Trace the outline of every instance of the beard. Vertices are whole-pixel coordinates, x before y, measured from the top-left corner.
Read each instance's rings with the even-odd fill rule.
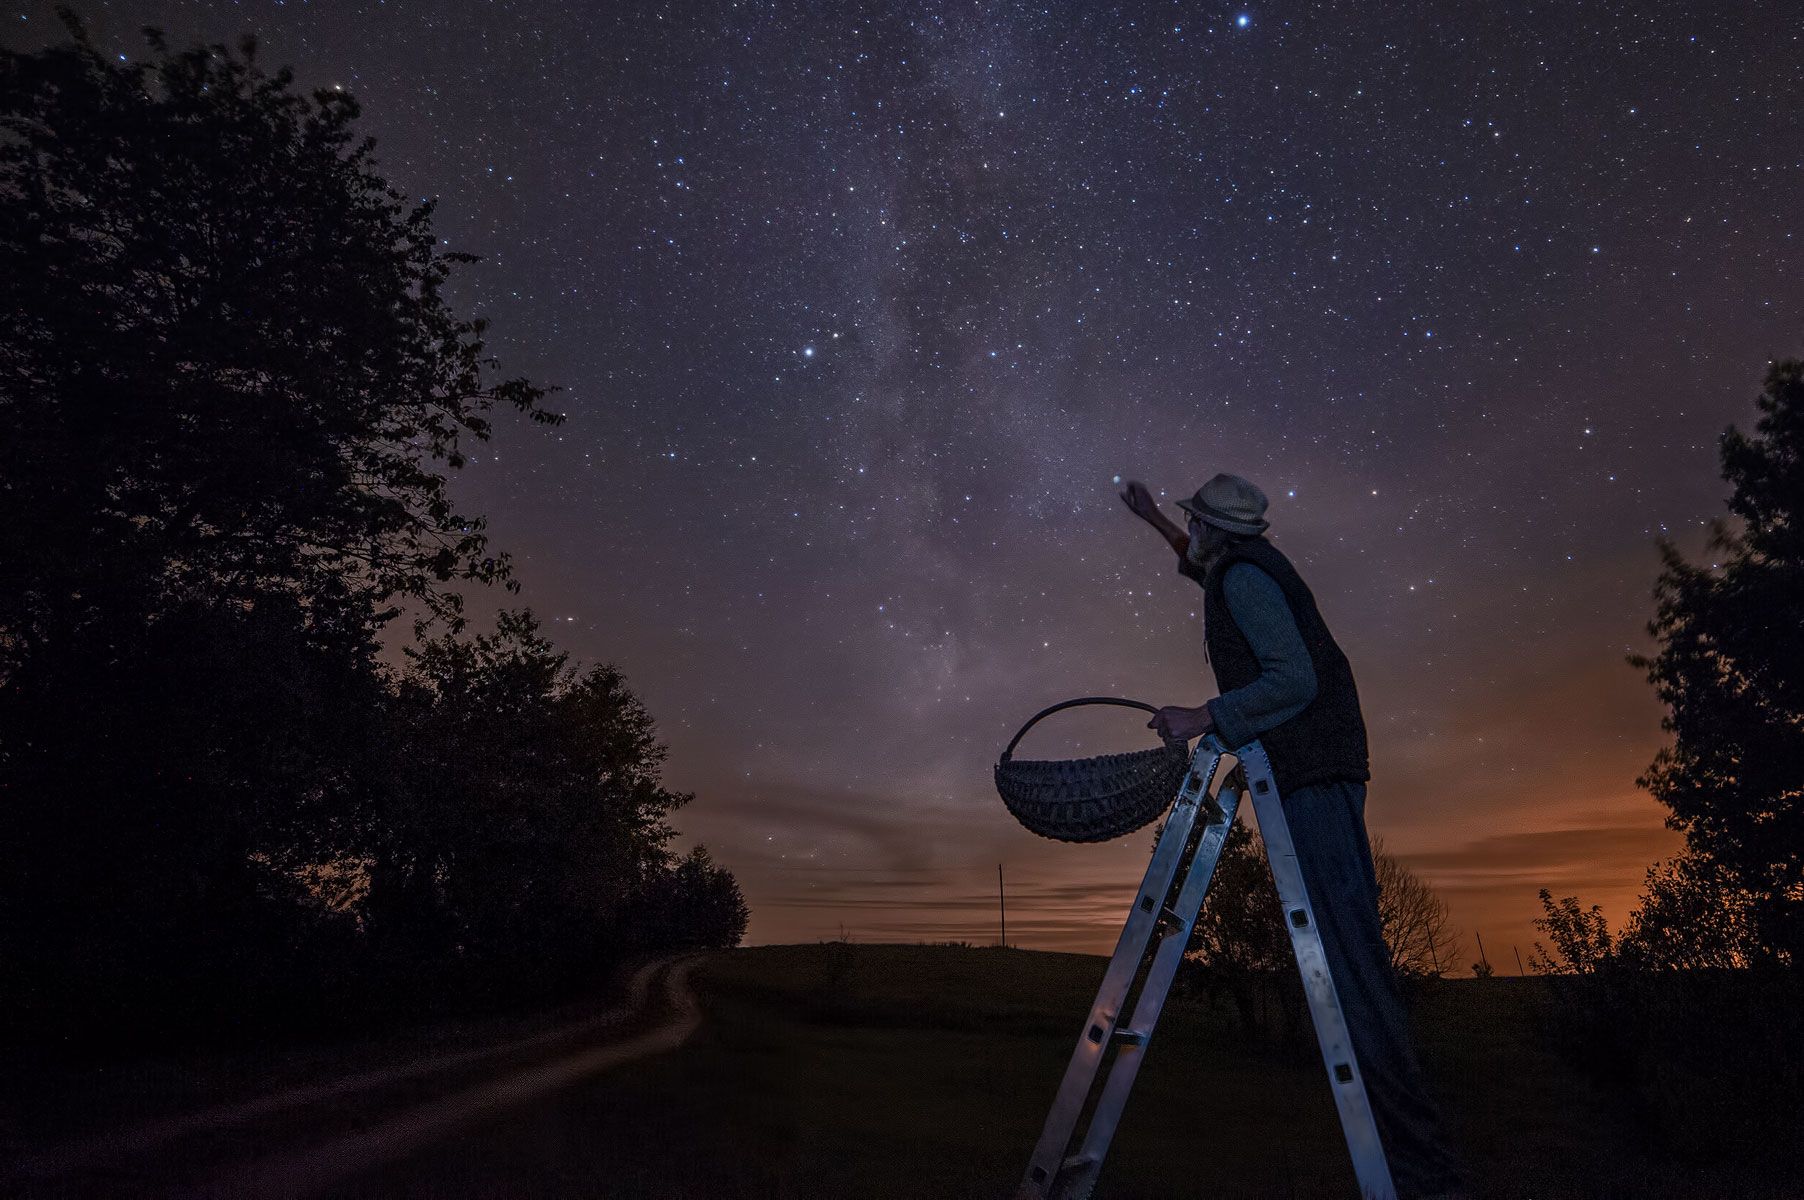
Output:
[[[1186,559],[1193,566],[1204,571],[1208,570],[1221,556],[1227,547],[1226,539],[1212,532],[1208,526],[1203,526],[1192,533],[1186,551]]]

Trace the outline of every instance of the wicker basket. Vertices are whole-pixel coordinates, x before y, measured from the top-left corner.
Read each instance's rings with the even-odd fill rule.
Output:
[[[1062,709],[1086,704],[1110,704],[1157,713],[1155,707],[1141,702],[1107,697],[1086,697],[1055,704],[1032,717],[1011,740],[994,769],[995,787],[1009,810],[1025,828],[1044,837],[1069,842],[1099,842],[1113,839],[1148,825],[1174,801],[1190,763],[1187,743],[1172,740],[1158,748],[1072,760],[1011,760],[1013,750],[1027,730],[1043,718]]]

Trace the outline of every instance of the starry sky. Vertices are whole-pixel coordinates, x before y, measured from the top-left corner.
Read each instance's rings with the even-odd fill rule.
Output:
[[[1005,864],[1011,943],[1106,953],[1144,867],[1150,832],[1097,847],[1050,844],[1017,827],[991,791],[990,765],[1020,722],[1054,700],[1097,693],[1196,705],[1215,693],[1201,647],[1200,591],[1118,499],[1115,479],[1138,478],[1172,501],[1222,469],[1251,477],[1272,497],[1273,540],[1299,564],[1354,665],[1372,738],[1369,829],[1438,889],[1503,974],[1528,957],[1540,886],[1626,916],[1647,865],[1677,845],[1635,780],[1661,743],[1658,705],[1625,654],[1645,648],[1658,534],[1694,549],[1723,502],[1714,439],[1731,420],[1748,425],[1766,360],[1804,352],[1804,23],[1790,4],[865,5],[145,2],[79,6],[108,52],[142,55],[141,24],[161,25],[177,45],[257,33],[265,64],[356,94],[383,173],[403,192],[439,198],[435,225],[451,247],[486,256],[459,277],[453,302],[493,321],[489,344],[506,372],[562,385],[560,429],[505,422],[457,484],[516,562],[528,602],[580,659],[617,663],[661,723],[671,785],[697,793],[678,824],[737,872],[754,912],[748,940],[996,940],[996,864]],[[1153,744],[1142,717],[1107,709],[1051,717],[1021,753],[1057,758]],[[14,7],[8,42],[26,49],[62,35],[48,4]]]

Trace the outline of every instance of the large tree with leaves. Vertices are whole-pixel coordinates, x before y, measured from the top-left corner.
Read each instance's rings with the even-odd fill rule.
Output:
[[[255,40],[171,52],[155,29],[144,31],[155,56],[141,63],[109,61],[66,13],[74,40],[31,56],[5,52],[0,65],[0,429],[0,553],[10,581],[0,593],[0,672],[45,647],[123,618],[144,622],[194,592],[245,605],[277,589],[346,610],[403,599],[456,623],[459,580],[506,581],[509,561],[488,549],[482,521],[456,511],[440,466],[460,466],[468,440],[486,438],[495,405],[550,423],[561,418],[540,406],[547,390],[522,379],[484,382],[483,320],[456,317],[441,296],[450,266],[474,257],[443,248],[431,225],[432,202],[411,203],[375,173],[372,138],[355,139],[356,100],[330,88],[297,95],[287,68],[269,76],[257,65]]]
[[[353,138],[356,101],[332,89],[297,95],[289,72],[263,73],[252,41],[173,52],[149,30],[150,59],[125,64],[99,52],[66,13],[73,40],[31,55],[0,51],[0,606],[0,991],[43,1013],[203,1010],[266,976],[269,995],[288,990],[296,962],[350,927],[313,886],[389,810],[381,767],[402,750],[386,740],[393,693],[376,663],[376,632],[410,604],[419,621],[461,624],[460,583],[508,581],[508,560],[488,549],[482,523],[453,506],[446,478],[498,408],[550,423],[542,386],[486,380],[482,321],[456,317],[441,294],[451,266],[472,257],[441,248],[427,203],[410,203],[375,173],[372,140]]]
[[[397,965],[422,956],[425,970],[456,968],[463,959],[488,976],[543,977],[582,970],[616,952],[677,943],[733,946],[744,933],[747,917],[735,883],[701,852],[679,862],[666,848],[674,833],[666,818],[693,797],[664,787],[659,775],[666,748],[656,740],[652,719],[614,667],[578,669],[544,635],[530,613],[502,613],[495,632],[465,639],[446,634],[410,649],[394,712],[406,760],[395,762],[358,860],[367,865],[366,921],[377,942],[400,946]]]
[[[1664,725],[1674,736],[1639,782],[1669,809],[1667,824],[1685,835],[1685,861],[1650,877],[1650,894],[1629,943],[1657,963],[1661,943],[1678,934],[1687,945],[1682,964],[1756,962],[1804,965],[1804,620],[1804,361],[1788,360],[1769,365],[1752,434],[1731,426],[1721,441],[1722,474],[1732,489],[1728,504],[1732,520],[1714,524],[1704,562],[1689,561],[1671,542],[1663,543],[1657,614],[1649,628],[1660,644],[1656,655],[1637,658],[1668,710]],[[1711,923],[1702,927],[1685,913],[1710,913]],[[1696,944],[1701,932],[1712,931],[1710,945]],[[1663,929],[1670,917],[1684,928]]]

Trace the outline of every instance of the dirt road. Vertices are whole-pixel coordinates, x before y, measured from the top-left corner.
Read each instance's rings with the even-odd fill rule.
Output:
[[[601,1013],[532,1035],[283,1089],[246,1101],[219,1105],[64,1145],[33,1155],[0,1178],[26,1195],[160,1194],[277,1197],[308,1197],[407,1155],[469,1126],[602,1073],[683,1044],[701,1021],[689,978],[700,958],[677,956],[647,963],[632,975],[622,1003]],[[359,1114],[357,1127],[288,1140],[285,1130],[315,1128],[339,1109]],[[266,1148],[248,1160],[232,1154],[233,1142]],[[212,1151],[190,1154],[184,1148],[211,1143]],[[201,1161],[222,1163],[194,1174]]]

